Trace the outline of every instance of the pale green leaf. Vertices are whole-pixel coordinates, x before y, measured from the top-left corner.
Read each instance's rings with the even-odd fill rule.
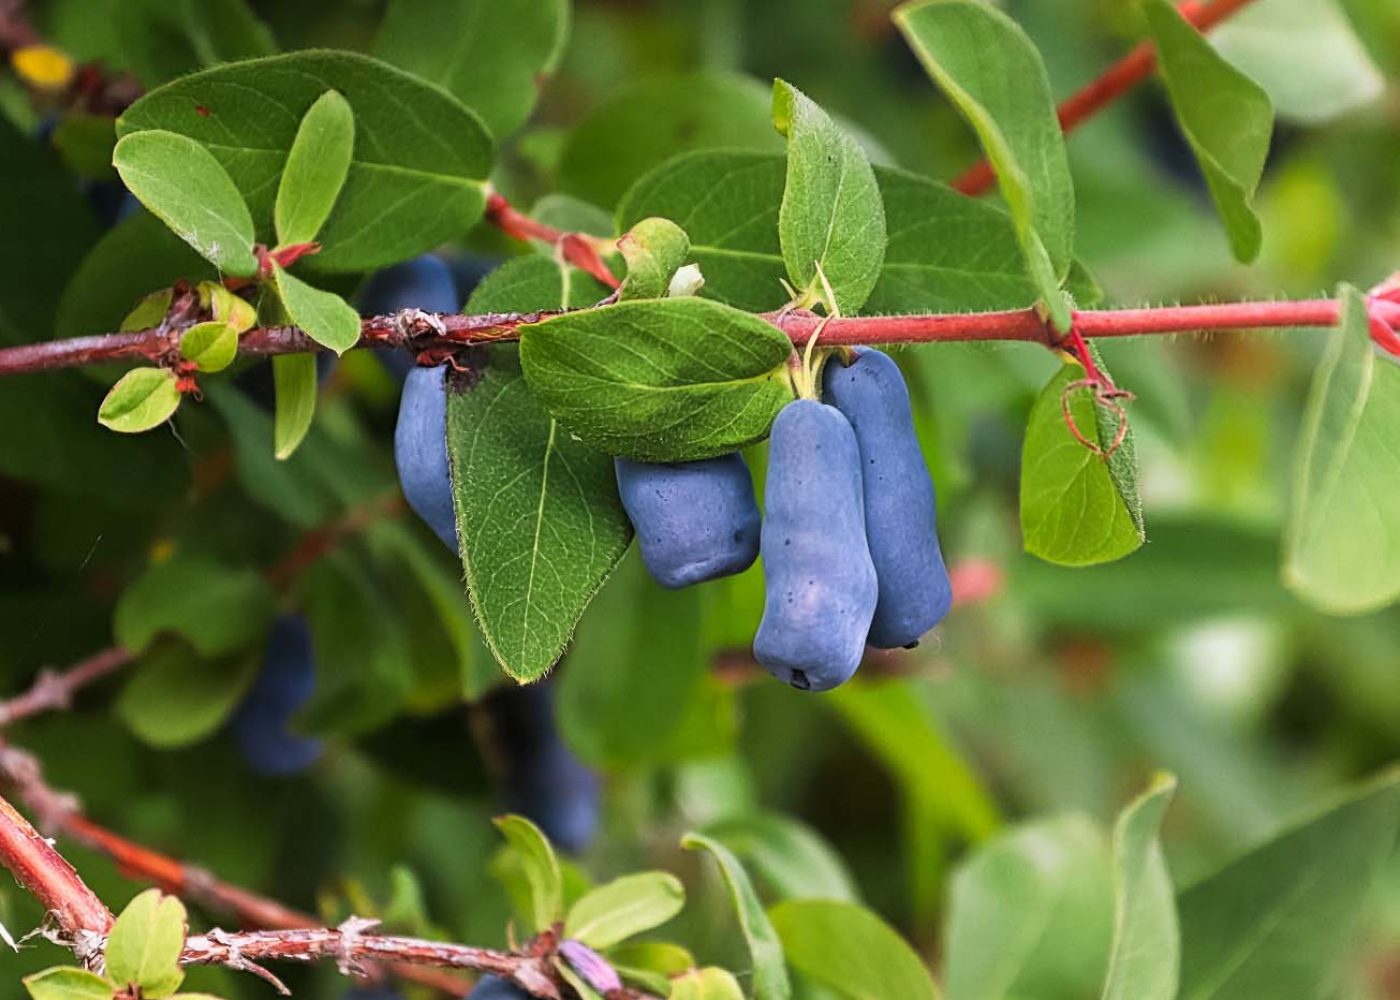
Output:
[[[517,348],[501,344],[480,356],[475,378],[449,394],[447,439],[452,468],[461,552],[469,595],[487,645],[506,671],[519,680],[538,679],[558,660],[579,617],[627,548],[632,530],[618,498],[611,458],[581,443],[553,420],[521,375]],[[592,297],[599,287],[584,275],[541,257],[523,257],[494,273],[471,298],[470,312],[521,311],[578,303],[576,296]]]
[[[785,186],[777,227],[787,272],[797,292],[812,301],[826,296],[818,275],[824,276],[837,301],[827,303],[828,312],[856,313],[865,302],[878,279],[885,252],[886,234],[883,204],[873,170],[859,144],[836,125],[818,105],[785,81],[777,80],[773,92],[773,118],[778,131],[789,140]]]
[[[1095,825],[1076,816],[1036,822],[1010,830],[983,845],[959,867],[952,878],[945,946],[948,1000],[998,1000],[1005,997],[1090,996],[1100,988],[1107,964],[1112,915],[1109,856],[1103,836]]]
[[[545,930],[564,918],[563,883],[558,859],[545,836],[533,823],[521,816],[509,815],[495,819],[495,824],[507,840],[511,851],[515,854],[530,889],[530,911],[535,931]]]
[[[291,245],[313,241],[328,218],[345,183],[352,160],[355,125],[353,111],[344,97],[334,90],[329,90],[314,102],[302,118],[283,170],[274,207],[275,232],[280,245]]]
[[[618,246],[627,264],[628,273],[619,290],[619,300],[665,297],[673,274],[688,258],[690,243],[684,230],[669,219],[654,217],[638,220],[618,242]]]
[[[115,705],[116,714],[139,739],[151,746],[165,748],[185,746],[199,741],[214,732],[232,713],[257,672],[260,652],[233,658],[210,659],[199,656],[181,642],[158,644],[138,662]]]
[[[310,428],[315,413],[318,385],[315,354],[276,355],[271,360],[275,391],[274,454],[279,461],[287,459],[297,450]]]
[[[787,901],[772,908],[770,915],[790,964],[805,976],[832,989],[843,996],[863,1000],[937,1000],[939,993],[925,965],[909,945],[876,914],[856,904],[834,901]]]
[[[1263,86],[1281,117],[1309,124],[1325,121],[1372,102],[1382,94],[1386,82],[1336,0],[1255,0],[1213,29],[1208,39],[1231,64]]]
[[[157,327],[165,320],[173,297],[173,288],[164,288],[143,297],[137,304],[124,318],[118,328],[120,332],[138,331]]]
[[[242,195],[219,160],[206,148],[185,135],[156,129],[123,137],[114,148],[113,161],[127,188],[177,235],[222,272],[238,276],[254,275],[259,267],[253,253],[254,225]]]
[[[1003,13],[975,0],[923,0],[897,8],[894,20],[928,72],[973,127],[994,170],[1011,213],[1029,274],[1059,330],[1069,329],[1069,307],[1059,287],[1069,272],[1074,252],[1075,198],[1065,145],[1045,67],[1034,45],[1021,28]]]
[[[278,266],[274,266],[274,278],[279,295],[292,322],[318,343],[340,354],[358,344],[361,332],[360,315],[339,295],[313,287]]]
[[[1180,940],[1173,886],[1159,839],[1159,826],[1176,790],[1176,778],[1161,774],[1150,787],[1120,814],[1114,828],[1113,849],[1115,872],[1115,913],[1112,952],[1101,1000],[1176,1000],[1179,975]]]
[[[816,898],[854,902],[859,900],[858,891],[839,854],[812,829],[795,819],[777,812],[757,812],[738,815],[710,825],[703,833],[728,847],[747,862],[776,893],[781,898]]]
[[[32,1000],[111,1000],[114,992],[114,984],[95,973],[75,967],[54,967],[27,977],[23,981]]]
[[[173,371],[162,368],[140,367],[127,372],[113,386],[99,406],[98,422],[111,430],[126,433],[138,433],[153,429],[168,420],[179,406],[181,395],[177,385],[177,378]]]
[[[783,945],[776,930],[764,910],[742,865],[732,852],[717,841],[698,833],[689,833],[681,841],[686,849],[707,851],[717,862],[734,904],[740,927],[747,943],[753,965],[751,975],[753,1000],[787,1000],[792,994],[784,956]]]
[[[180,344],[181,355],[196,365],[197,370],[204,372],[216,372],[228,367],[236,359],[239,336],[228,323],[217,320],[194,324],[181,335]]]
[[[744,995],[736,978],[726,970],[716,967],[703,967],[686,972],[672,980],[669,1000],[744,1000]]]
[[[671,978],[693,969],[696,963],[693,955],[686,949],[673,943],[654,941],[632,941],[608,950],[607,959],[623,980],[636,984],[649,991],[665,997],[671,988]]]
[[[274,610],[274,596],[264,577],[249,568],[233,569],[206,556],[181,554],[151,566],[123,591],[114,613],[113,630],[117,643],[132,651],[142,651],[157,635],[168,632],[183,636],[202,656],[215,657],[239,650],[259,636],[271,620]]]
[[[1265,90],[1218,54],[1168,0],[1144,0],[1149,26],[1158,51],[1159,63],[1178,122],[1194,152],[1227,231],[1235,257],[1244,263],[1254,260],[1262,244],[1262,227],[1251,204],[1267,158],[1273,127],[1273,107]]]
[[[1020,514],[1025,550],[1059,565],[1083,566],[1112,561],[1138,550],[1145,538],[1136,486],[1136,458],[1131,429],[1111,458],[1106,460],[1076,439],[1065,422],[1063,399],[1067,387],[1084,376],[1084,369],[1076,362],[1068,361],[1040,394],[1030,414],[1023,446],[1020,493]],[[1070,410],[1081,434],[1107,451],[1116,435],[1118,417],[1109,408],[1097,405],[1092,389],[1079,388],[1070,395]]]
[[[1377,354],[1369,333],[1366,304],[1358,290],[1345,285],[1339,292],[1343,305],[1341,321],[1315,374],[1296,454],[1292,507],[1285,535],[1284,580],[1290,588],[1313,604],[1333,614],[1360,614],[1390,604],[1400,597],[1400,466],[1396,459],[1400,446],[1400,366]]]
[[[105,953],[107,971],[110,978],[121,986],[138,985],[141,997],[160,1000],[174,993],[185,977],[178,960],[184,946],[186,930],[186,911],[177,897],[163,895],[159,889],[149,889],[136,896],[117,917],[108,937]]]
[[[625,876],[591,890],[571,906],[565,921],[565,937],[578,940],[596,950],[607,949],[629,938],[663,924],[680,912],[684,905],[685,891],[679,880],[666,872],[644,872]]]
[[[649,461],[695,460],[731,452],[764,437],[777,413],[793,396],[785,365],[793,347],[785,335],[759,317],[708,300],[681,298],[623,303],[556,317],[524,328],[520,350],[522,366],[532,391],[567,430],[605,453]]]
[[[1391,773],[1254,849],[1183,892],[1179,898],[1182,955],[1180,1000],[1309,1000],[1323,995],[1337,961],[1354,946],[1352,932],[1371,888],[1394,850],[1400,826],[1400,774]]]
[[[560,0],[390,0],[373,50],[378,56],[446,89],[479,115],[494,135],[504,138],[525,122],[563,52],[570,21],[570,3]]]
[[[493,142],[478,118],[442,89],[369,57],[342,51],[312,50],[227,64],[177,79],[153,90],[127,109],[118,121],[119,135],[167,128],[197,141],[219,159],[246,200],[261,240],[270,242],[277,183],[305,113],[328,89],[340,93],[351,106],[355,123],[354,154],[343,190],[318,238],[325,248],[313,260],[317,270],[361,271],[404,260],[462,235],[480,218],[485,202],[485,183],[493,162]]]

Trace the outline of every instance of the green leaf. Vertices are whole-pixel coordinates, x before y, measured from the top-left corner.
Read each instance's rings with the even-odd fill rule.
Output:
[[[723,844],[748,863],[781,898],[817,898],[853,902],[859,899],[858,891],[840,856],[812,829],[791,817],[775,812],[757,812],[727,818],[706,828],[704,834]]]
[[[624,876],[588,892],[571,907],[565,921],[565,937],[578,940],[596,950],[607,949],[629,938],[665,923],[681,911],[685,901],[684,888],[678,879],[668,873],[655,871]]]
[[[552,847],[541,831],[530,821],[521,816],[509,815],[495,819],[495,824],[507,840],[510,848],[516,856],[530,888],[531,902],[531,915],[536,932],[547,929],[564,918],[563,887],[559,863]]]
[[[607,453],[650,461],[694,460],[731,452],[763,438],[779,410],[793,398],[785,364],[793,348],[787,337],[761,318],[705,299],[684,298],[623,303],[555,317],[522,329],[521,363],[532,391],[557,419],[586,443]]]
[[[860,145],[833,122],[826,112],[790,84],[777,79],[773,92],[773,118],[778,131],[788,139],[786,182],[777,226],[787,273],[798,293],[814,301],[825,294],[817,274],[824,275],[837,301],[827,303],[828,313],[854,314],[862,307],[878,279],[886,245],[884,208],[874,173]]]
[[[164,288],[142,298],[137,304],[123,319],[119,327],[120,332],[138,331],[157,327],[165,320],[173,297],[173,288]]]
[[[313,50],[229,64],[177,79],[148,93],[124,112],[117,124],[121,136],[149,129],[170,129],[198,141],[218,158],[242,193],[265,243],[270,232],[277,182],[306,110],[329,89],[339,92],[351,106],[355,122],[355,148],[346,183],[319,238],[325,249],[313,260],[317,270],[362,271],[404,260],[463,234],[480,218],[485,201],[485,181],[493,163],[492,139],[477,118],[450,95],[432,85],[368,57],[351,53]]]
[[[1256,0],[1213,29],[1208,39],[1224,58],[1264,88],[1280,116],[1308,124],[1323,122],[1365,105],[1381,96],[1386,82],[1336,0]]]
[[[486,643],[507,673],[519,680],[532,680],[546,673],[563,651],[576,622],[627,548],[632,530],[618,498],[612,459],[578,441],[553,420],[521,375],[518,351],[503,344],[485,352],[475,380],[459,392],[449,392],[447,441],[452,466],[461,555],[469,594]],[[473,295],[468,307],[471,312],[521,311],[574,303],[573,295],[592,295],[597,287],[580,274],[543,257],[520,258],[494,273]]]
[[[737,916],[752,959],[752,995],[755,1000],[787,1000],[792,994],[784,957],[783,945],[776,930],[765,912],[741,863],[729,850],[717,841],[698,833],[689,833],[681,840],[682,846],[689,850],[704,850],[711,854],[718,864],[735,906]]]
[[[1084,370],[1077,362],[1067,361],[1038,397],[1030,415],[1023,447],[1020,493],[1020,514],[1025,550],[1048,561],[1065,566],[1084,566],[1116,560],[1136,551],[1146,540],[1136,482],[1136,458],[1131,429],[1108,461],[1076,439],[1065,422],[1063,400],[1067,387],[1083,377]],[[1117,431],[1117,415],[1097,404],[1091,388],[1075,389],[1070,398],[1070,410],[1081,434],[1107,451]]]
[[[375,55],[445,89],[478,114],[494,135],[504,138],[525,122],[562,54],[569,29],[570,6],[567,0],[513,0],[509,4],[491,0],[390,0],[374,47]]]
[[[153,429],[168,420],[179,406],[181,395],[177,385],[177,377],[173,371],[163,368],[140,367],[130,370],[119,379],[103,400],[98,410],[98,422],[111,430],[126,433],[138,433]]]
[[[32,1000],[111,1000],[114,992],[113,984],[95,973],[76,967],[54,967],[27,977],[23,980]]]
[[[668,219],[656,217],[639,220],[618,242],[618,246],[627,264],[628,273],[619,290],[619,300],[657,298],[666,296],[672,276],[688,257],[690,246],[686,232]]]
[[[248,276],[255,274],[259,266],[253,253],[254,229],[247,204],[222,164],[208,149],[184,135],[158,129],[122,137],[114,148],[113,161],[127,188],[155,215],[192,248],[226,274]]]
[[[561,157],[560,180],[563,191],[602,206],[613,208],[633,181],[668,158],[690,150],[720,148],[781,152],[784,145],[771,124],[771,87],[749,76],[709,72],[643,79],[627,87],[602,104],[569,135]]]
[[[1115,873],[1115,912],[1112,950],[1101,1000],[1176,1000],[1179,976],[1180,940],[1173,886],[1159,839],[1159,827],[1176,790],[1176,778],[1160,774],[1149,788],[1121,813],[1114,827],[1113,846]]]
[[[201,306],[209,309],[214,319],[228,324],[239,335],[255,326],[257,321],[257,309],[253,304],[217,282],[202,281],[197,285]]]
[[[232,659],[208,659],[195,655],[183,642],[160,643],[141,658],[115,705],[116,713],[133,733],[150,746],[168,748],[184,746],[197,742],[214,732],[231,714],[256,674],[260,651]]]
[[[1366,304],[1362,295],[1351,286],[1342,286],[1342,319],[1314,376],[1295,461],[1292,507],[1285,535],[1283,577],[1289,588],[1311,603],[1333,614],[1360,614],[1390,604],[1400,597],[1400,562],[1393,554],[1400,541],[1400,510],[1391,500],[1400,484],[1400,469],[1395,460],[1400,423],[1400,367],[1376,353],[1369,332]]]
[[[353,155],[355,124],[353,111],[343,96],[330,89],[314,102],[302,118],[283,170],[274,207],[275,230],[279,244],[284,246],[313,241],[327,220],[346,181]]]
[[[948,1000],[998,1000],[1003,997],[1088,996],[1099,990],[1107,964],[1112,913],[1109,860],[1104,838],[1096,826],[1077,816],[1040,821],[1011,830],[986,843],[961,866],[952,877],[945,945]]]
[[[666,590],[649,578],[639,557],[625,557],[583,617],[568,656],[568,669],[562,672],[557,683],[559,726],[569,746],[585,761],[608,770],[634,769],[675,759],[677,739],[709,676],[710,651],[702,636],[702,596],[697,589]],[[658,661],[667,665],[664,671],[654,669]]]
[[[292,322],[318,343],[341,355],[359,342],[361,331],[361,320],[356,310],[337,294],[316,288],[300,280],[279,266],[274,266],[273,274],[278,292]]]
[[[1231,1000],[1257,997],[1272,1000],[1310,1000],[1323,994],[1337,960],[1353,946],[1352,928],[1385,861],[1392,855],[1400,822],[1400,775],[1393,771],[1349,797],[1256,848],[1185,891],[1179,897],[1182,955],[1180,1000]]]
[[[1001,12],[974,0],[930,0],[903,5],[894,12],[894,20],[934,81],[941,87],[976,132],[996,175],[1012,216],[1027,269],[1058,329],[1068,331],[1071,315],[1059,285],[1068,274],[1073,255],[1075,198],[1065,145],[1045,67],[1033,43],[1017,24]]]
[[[301,444],[310,428],[316,408],[318,385],[315,354],[275,355],[271,360],[275,391],[274,456],[279,461],[289,459]]]
[[[239,336],[228,323],[216,320],[196,324],[187,329],[180,337],[180,352],[184,358],[195,363],[197,370],[204,372],[216,372],[228,367],[236,359]]]
[[[726,970],[716,967],[705,967],[692,970],[672,979],[669,1000],[743,1000],[744,995],[738,982],[733,975]]]
[[[622,979],[636,984],[649,991],[665,996],[671,988],[671,977],[679,976],[696,966],[694,956],[686,949],[673,943],[653,941],[633,941],[608,949],[607,958]]]
[[[108,976],[120,986],[139,985],[141,997],[159,1000],[175,993],[185,976],[178,960],[184,946],[186,930],[186,911],[178,898],[163,895],[159,889],[149,889],[136,896],[116,919],[107,941],[105,953]]]
[[[874,913],[856,904],[834,901],[807,900],[784,902],[770,909],[770,917],[780,936],[789,963],[803,975],[848,997],[863,1000],[936,1000],[939,994],[921,959],[899,935]]]
[[[1256,258],[1262,245],[1262,227],[1251,203],[1265,167],[1273,126],[1273,108],[1267,93],[1255,82],[1220,56],[1190,23],[1166,0],[1145,0],[1150,32],[1157,48],[1159,63],[1177,120],[1193,150],[1229,236],[1235,258],[1246,263]]]
[[[1039,294],[1025,271],[1012,219],[1004,210],[988,202],[967,197],[942,184],[895,168],[874,168],[883,201],[888,241],[880,277],[864,308],[870,314],[1012,309],[1033,305]],[[776,309],[787,299],[780,283],[786,276],[776,223],[784,189],[786,165],[782,156],[725,150],[684,153],[658,167],[633,184],[617,210],[617,229],[624,231],[646,216],[664,216],[683,226],[691,239],[690,258],[698,262],[707,281],[701,294],[749,311]],[[1085,306],[1096,298],[1095,288],[1077,271],[1071,271],[1071,289]]]
[[[903,827],[909,873],[906,880],[916,921],[922,924],[931,922],[940,902],[944,845],[950,837],[975,843],[989,837],[1000,824],[998,811],[989,793],[930,711],[917,686],[902,681],[847,684],[829,696],[829,702],[888,771],[900,789]],[[919,754],[909,754],[908,747],[919,747]]]
[[[239,650],[260,636],[274,613],[274,597],[266,580],[252,569],[234,569],[199,555],[178,555],[150,567],[123,592],[114,612],[113,629],[117,643],[131,651],[141,651],[159,634],[169,632],[183,636],[202,656],[217,657]]]

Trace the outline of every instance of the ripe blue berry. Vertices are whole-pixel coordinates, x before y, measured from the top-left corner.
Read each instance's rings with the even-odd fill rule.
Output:
[[[885,353],[863,347],[849,367],[833,360],[825,368],[824,387],[827,400],[848,418],[859,446],[863,481],[866,535],[878,582],[879,596],[868,640],[871,646],[887,649],[913,645],[947,615],[951,602],[951,586],[936,533],[936,494],[915,433],[907,388],[897,364]]]
[[[458,549],[455,527],[455,516],[446,443],[446,367],[415,367],[404,381],[395,435],[395,460],[403,492],[409,505],[455,553]]]
[[[758,556],[760,520],[750,473],[740,453],[700,461],[663,464],[644,463],[620,458],[615,461],[619,494],[637,535],[642,558],[654,579],[664,587],[679,588],[744,571]]]
[[[264,662],[251,688],[231,720],[230,726],[239,749],[253,770],[266,775],[289,775],[305,769],[318,758],[322,750],[321,741],[289,733],[288,723],[313,695],[315,686],[315,667],[310,631],[305,619],[299,615],[283,615],[275,621],[268,635]]]
[[[860,664],[877,598],[876,576],[866,541],[859,450],[849,421],[834,408],[812,400],[799,400],[784,407],[772,426],[761,545],[765,577],[765,609],[754,643],[754,656],[773,674],[798,689],[824,691],[847,681]]]
[[[486,975],[479,978],[472,991],[468,996],[468,1000],[530,1000],[529,994],[512,983],[491,975]]]

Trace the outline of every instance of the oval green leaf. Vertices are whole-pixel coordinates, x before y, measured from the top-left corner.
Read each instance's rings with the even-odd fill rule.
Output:
[[[252,276],[259,266],[253,253],[254,225],[244,198],[223,165],[204,145],[176,132],[156,129],[122,137],[116,145],[112,159],[127,188],[155,215],[192,248],[227,275]]]
[[[938,992],[928,971],[914,950],[878,916],[861,906],[846,902],[809,900],[783,902],[769,912],[790,964],[805,976],[846,996],[872,1000],[937,1000]]]
[[[274,612],[274,594],[263,576],[248,568],[235,569],[202,555],[177,555],[150,567],[123,591],[113,617],[113,634],[120,645],[133,651],[143,651],[156,636],[170,632],[184,637],[201,656],[216,657],[236,651],[256,639],[268,625]]]
[[[22,980],[32,1000],[111,1000],[114,990],[113,984],[95,973],[77,967],[54,967],[27,977]]]
[[[631,937],[663,924],[680,912],[685,902],[684,888],[678,879],[668,873],[655,871],[624,876],[590,891],[571,907],[565,920],[565,936],[578,940],[597,950],[607,949]]]
[[[564,918],[563,881],[558,858],[544,834],[529,820],[517,815],[508,815],[494,819],[496,826],[507,840],[510,850],[515,854],[530,889],[530,907],[535,931],[543,931]]]
[[[274,207],[274,223],[278,242],[283,246],[313,241],[328,218],[347,178],[354,148],[354,114],[348,102],[336,91],[330,90],[317,99],[302,118],[283,170]]]
[[[140,996],[160,1000],[175,993],[184,978],[179,959],[184,946],[186,930],[186,912],[178,898],[164,895],[159,889],[149,889],[136,896],[116,919],[107,941],[105,955],[108,976],[120,986],[138,986]]]
[[[179,406],[181,395],[177,386],[177,377],[169,369],[144,367],[133,369],[122,376],[99,405],[98,422],[111,430],[125,433],[138,433],[152,429],[168,420]]]
[[[275,398],[274,437],[274,457],[280,461],[291,457],[303,441],[311,426],[316,408],[318,385],[315,354],[290,354],[274,356],[271,361],[273,373]]]
[[[1176,779],[1164,774],[1118,816],[1113,835],[1113,851],[1115,871],[1115,918],[1109,968],[1101,1000],[1176,1000],[1180,954],[1180,938],[1173,887],[1158,834],[1161,824],[1176,789]]]
[[[253,679],[258,667],[260,652],[236,658],[207,659],[199,656],[181,642],[158,643],[136,666],[116,703],[115,712],[137,737],[150,746],[168,748],[190,745],[210,735],[226,720]]]
[[[278,266],[274,266],[274,278],[279,295],[291,321],[318,343],[340,354],[357,345],[361,332],[361,321],[358,312],[337,294],[315,288]]]
[[[708,300],[683,298],[622,303],[560,316],[523,328],[520,352],[522,368],[533,392],[568,431],[604,453],[649,461],[695,460],[732,452],[764,437],[780,409],[793,397],[785,365],[793,347],[787,337],[761,318]]]
[[[180,351],[182,356],[195,364],[200,372],[216,372],[228,367],[236,359],[239,336],[227,322],[215,320],[196,324],[188,329],[180,337]]]

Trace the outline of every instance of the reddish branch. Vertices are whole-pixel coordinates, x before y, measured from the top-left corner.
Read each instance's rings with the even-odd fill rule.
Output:
[[[1058,113],[1062,130],[1069,133],[1147,79],[1157,68],[1157,55],[1152,42],[1142,42],[1125,57],[1060,105]],[[1179,5],[1180,12],[1202,32],[1207,32],[1249,4],[1253,0],[1214,0],[1204,3],[1189,0]],[[954,181],[952,187],[966,194],[975,196],[986,193],[997,180],[989,162],[983,160]]]
[[[21,720],[52,710],[68,708],[76,691],[113,673],[130,662],[134,654],[130,651],[114,645],[97,653],[61,672],[46,668],[42,670],[29,690],[9,701],[0,703],[0,729]]]
[[[602,259],[602,252],[614,242],[578,233],[566,233],[531,218],[513,207],[505,197],[493,191],[488,198],[485,210],[485,218],[509,236],[522,241],[537,240],[553,245],[563,260],[591,275],[607,287],[617,289],[619,281]]]
[[[21,886],[44,906],[71,941],[78,943],[80,934],[103,935],[109,930],[113,922],[112,914],[47,840],[4,799],[0,797],[0,860]]]
[[[1078,311],[1074,315],[1075,327],[1085,339],[1220,330],[1335,326],[1341,309],[1336,299],[1310,300],[1236,303],[1132,309]],[[821,343],[833,345],[990,341],[1027,341],[1060,348],[1062,340],[1033,309],[994,312],[833,318],[822,328]],[[547,312],[475,315],[435,314],[409,309],[401,313],[365,318],[359,347],[415,350],[421,361],[432,363],[467,346],[517,340],[520,328],[555,314]],[[168,362],[178,347],[179,329],[148,330],[35,343],[0,349],[0,377],[112,361],[135,359],[156,363]],[[248,330],[240,340],[240,353],[254,355],[314,352],[323,349],[294,326]],[[822,321],[813,313],[799,310],[764,314],[764,318],[802,345]],[[1400,328],[1400,303],[1378,298],[1372,302],[1372,315],[1393,329]]]

